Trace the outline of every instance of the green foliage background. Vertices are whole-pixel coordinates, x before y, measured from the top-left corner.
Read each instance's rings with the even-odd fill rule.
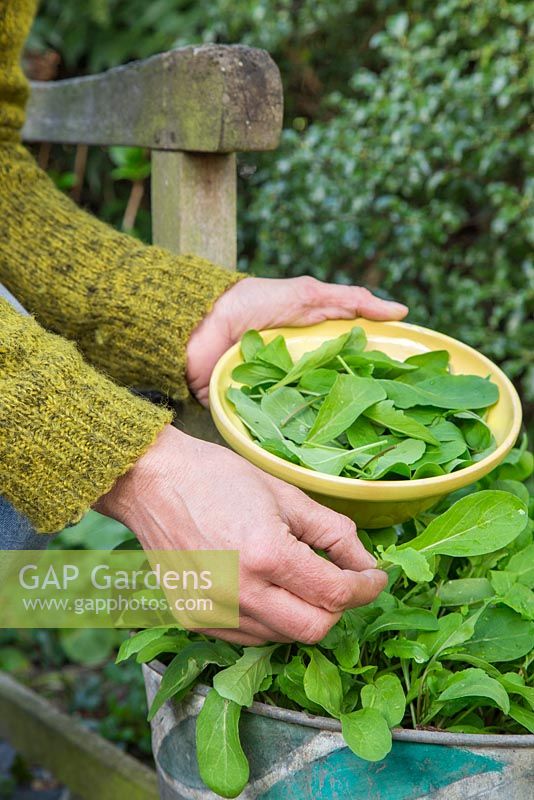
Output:
[[[268,49],[280,67],[285,87],[286,119],[282,145],[275,153],[248,156],[241,161],[240,202],[240,267],[264,275],[312,274],[322,279],[362,283],[410,304],[410,320],[450,332],[502,363],[510,376],[520,383],[525,401],[534,399],[534,365],[531,346],[534,336],[532,125],[533,47],[531,33],[534,3],[505,0],[414,0],[402,3],[391,0],[214,0],[209,4],[178,0],[91,0],[81,6],[73,0],[44,0],[30,40],[32,49],[55,48],[62,56],[61,76],[94,72],[184,44],[210,41],[243,43]],[[105,154],[92,153],[82,200],[102,217],[119,225],[129,190]],[[147,239],[149,235],[148,205],[138,218],[135,233]],[[66,169],[61,153],[56,168]]]

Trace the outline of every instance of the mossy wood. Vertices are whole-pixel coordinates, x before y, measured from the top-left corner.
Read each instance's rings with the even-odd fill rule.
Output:
[[[276,149],[282,122],[282,91],[279,72],[267,51],[239,46],[210,45],[190,46],[167,52],[96,75],[55,82],[33,82],[23,135],[26,140],[107,145],[126,145],[177,151],[220,153]]]
[[[157,800],[159,796],[154,772],[90,730],[77,720],[59,711],[49,702],[5,674],[0,673],[0,736],[8,740],[17,751],[29,762],[38,764],[48,770],[78,797],[84,800]]]

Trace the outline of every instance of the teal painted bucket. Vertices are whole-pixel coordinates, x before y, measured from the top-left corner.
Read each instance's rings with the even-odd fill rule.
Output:
[[[393,749],[382,762],[371,763],[358,758],[346,746],[336,720],[255,703],[241,717],[241,739],[250,763],[250,783],[239,797],[246,800],[431,800],[534,800],[534,735],[478,735],[395,730]],[[161,800],[215,800],[218,796],[206,788],[199,776],[196,759],[195,736],[196,719],[209,687],[199,686],[181,703],[167,702],[152,721],[152,743],[158,774]],[[164,667],[157,663],[144,666],[148,703],[152,700],[160,684]]]

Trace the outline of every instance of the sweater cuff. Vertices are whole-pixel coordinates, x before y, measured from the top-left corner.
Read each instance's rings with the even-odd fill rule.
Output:
[[[194,255],[175,256],[161,247],[132,247],[125,260],[100,276],[90,301],[91,339],[81,338],[80,345],[90,361],[101,366],[122,383],[148,389],[156,388],[175,400],[183,400],[189,395],[186,379],[187,345],[192,332],[209,313],[217,299],[246,275],[225,269]]]
[[[0,493],[29,518],[39,533],[54,532],[71,523],[77,522],[96,500],[111,489],[117,478],[128,471],[153,442],[162,428],[173,419],[170,412],[156,407],[116,385],[84,362],[75,345],[45,331],[32,319],[18,314],[4,301],[0,300]]]

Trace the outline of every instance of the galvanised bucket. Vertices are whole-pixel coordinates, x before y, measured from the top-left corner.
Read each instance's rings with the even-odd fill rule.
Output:
[[[371,763],[358,758],[346,747],[336,720],[255,703],[241,717],[241,739],[250,763],[250,783],[239,797],[248,800],[410,800],[534,800],[534,735],[482,735],[395,730],[393,749],[383,761]],[[199,776],[196,759],[195,738],[196,719],[209,689],[199,685],[185,700],[177,704],[167,701],[152,721],[152,741],[159,779],[161,800],[215,800],[218,796],[206,788]],[[143,667],[149,705],[160,684],[164,668],[161,664],[153,663]]]

